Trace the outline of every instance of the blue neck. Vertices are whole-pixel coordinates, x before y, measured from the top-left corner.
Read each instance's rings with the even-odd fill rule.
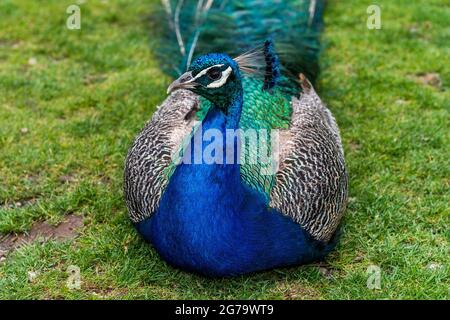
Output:
[[[242,86],[239,86],[236,91],[233,95],[229,102],[227,107],[226,108],[227,112],[226,123],[226,129],[238,129],[243,105],[243,91]]]

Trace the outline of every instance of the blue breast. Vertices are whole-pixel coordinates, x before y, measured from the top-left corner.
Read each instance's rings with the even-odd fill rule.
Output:
[[[306,263],[326,255],[331,247],[313,239],[296,223],[292,219],[269,207],[267,196],[248,187],[240,180],[239,164],[202,164],[180,164],[173,174],[160,202],[158,210],[148,219],[138,223],[136,227],[146,240],[152,243],[161,256],[170,263],[178,267],[211,276],[229,276],[289,265]],[[203,131],[214,128],[225,132],[226,119],[222,112],[212,109],[203,122]]]

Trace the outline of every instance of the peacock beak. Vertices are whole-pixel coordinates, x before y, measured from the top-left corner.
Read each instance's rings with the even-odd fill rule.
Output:
[[[190,89],[194,88],[197,84],[194,82],[195,78],[193,77],[191,72],[186,72],[177,79],[170,84],[167,90],[167,94],[169,94],[174,91],[181,89]]]

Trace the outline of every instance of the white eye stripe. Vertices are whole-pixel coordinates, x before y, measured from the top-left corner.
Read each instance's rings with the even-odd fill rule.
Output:
[[[224,85],[232,71],[231,67],[228,67],[227,69],[222,72],[222,74],[221,78],[207,85],[207,88],[218,88]]]
[[[217,64],[219,65],[214,65],[203,70],[198,73],[191,81],[194,81],[204,75],[211,69],[217,67],[221,67],[224,65],[222,64]]]

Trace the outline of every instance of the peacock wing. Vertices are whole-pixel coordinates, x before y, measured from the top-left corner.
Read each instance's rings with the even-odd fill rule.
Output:
[[[279,161],[279,167],[275,178],[275,182],[270,194],[270,206],[289,216],[318,240],[329,241],[334,234],[344,212],[347,198],[348,184],[348,179],[339,131],[334,118],[331,113],[318,96],[309,82],[304,77],[302,82],[303,90],[301,97],[292,99],[292,117],[289,129],[282,132],[280,136]]]
[[[175,168],[175,164],[179,156],[179,150],[194,129],[198,122],[195,116],[200,107],[199,97],[190,91],[180,90],[169,95],[156,111],[136,138],[128,153],[125,164],[124,181],[124,188],[125,198],[131,220],[136,223],[152,215],[158,207],[160,199]]]

